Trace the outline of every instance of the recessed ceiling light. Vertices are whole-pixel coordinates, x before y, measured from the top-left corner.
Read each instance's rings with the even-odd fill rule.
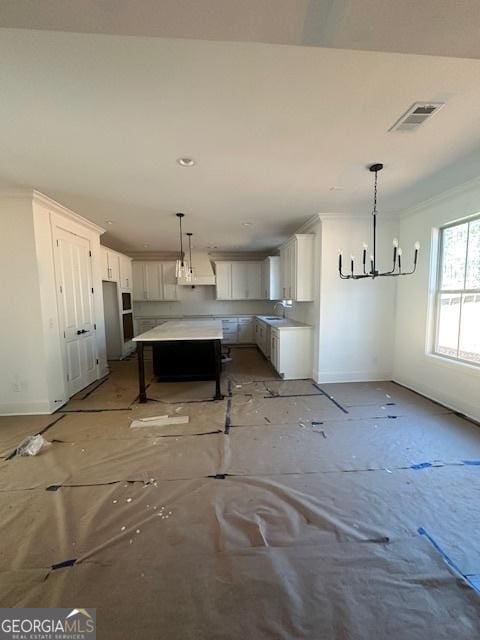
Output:
[[[251,222],[242,222],[242,226],[247,227],[252,226],[253,223]]]
[[[180,166],[185,167],[191,167],[195,165],[195,160],[191,158],[187,157],[181,157],[177,159],[177,162]]]
[[[332,191],[339,191],[343,190],[343,187],[339,186],[333,186],[329,187],[329,190]]]
[[[149,248],[150,245],[148,244],[143,244],[143,248]]]
[[[106,220],[106,222],[105,220],[106,224],[110,225],[114,224],[114,221],[112,220]]]

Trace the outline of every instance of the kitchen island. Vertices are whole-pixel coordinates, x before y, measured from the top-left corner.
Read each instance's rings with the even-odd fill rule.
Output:
[[[222,400],[220,383],[221,369],[221,341],[223,337],[222,321],[217,320],[183,320],[179,321],[168,321],[132,339],[137,345],[139,389],[139,403],[147,402],[145,382],[144,355],[144,345],[152,346],[153,353],[154,373],[159,381],[215,380],[216,385],[214,400]]]

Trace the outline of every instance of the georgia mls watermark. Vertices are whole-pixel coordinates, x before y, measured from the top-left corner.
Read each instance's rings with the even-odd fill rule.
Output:
[[[1,608],[0,613],[0,640],[96,640],[96,609],[76,608],[72,609],[58,608],[17,608],[5,609]]]

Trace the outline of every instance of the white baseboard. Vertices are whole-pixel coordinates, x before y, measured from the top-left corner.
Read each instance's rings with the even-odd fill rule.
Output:
[[[358,382],[383,381],[392,379],[392,371],[382,372],[361,371],[351,372],[316,371],[313,377],[316,383],[335,383]]]
[[[456,412],[460,413],[477,422],[480,422],[480,415],[478,412],[478,408],[471,404],[460,402],[456,396],[451,396],[447,393],[440,391],[436,388],[432,388],[427,385],[418,383],[407,378],[397,376],[392,378],[393,381],[434,401]]]
[[[53,413],[57,408],[57,407],[52,408],[48,402],[44,402],[30,403],[26,402],[22,403],[0,403],[0,415],[8,416],[23,415],[41,415]]]

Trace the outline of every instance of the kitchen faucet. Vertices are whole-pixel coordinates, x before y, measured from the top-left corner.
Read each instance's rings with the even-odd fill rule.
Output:
[[[284,320],[285,318],[285,306],[284,301],[280,301],[276,302],[273,308],[274,312],[275,311],[278,305],[282,306],[283,311],[282,312],[282,316]]]

